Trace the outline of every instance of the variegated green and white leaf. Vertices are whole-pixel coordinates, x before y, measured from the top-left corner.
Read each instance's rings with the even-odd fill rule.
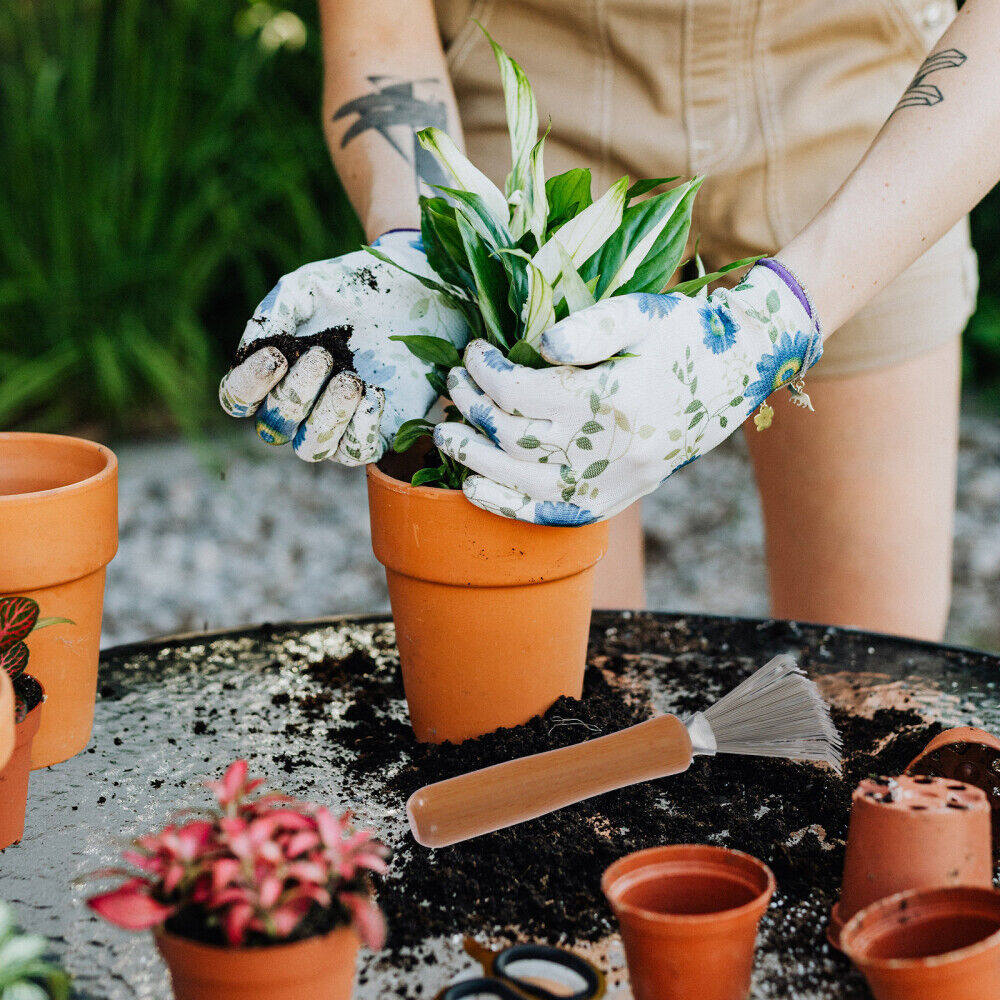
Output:
[[[484,28],[479,25],[491,46],[500,72],[505,101],[506,116],[511,147],[512,167],[506,180],[505,191],[508,199],[518,191],[527,192],[529,183],[530,157],[537,138],[538,124],[537,105],[529,82],[521,67],[498,45]]]
[[[422,147],[434,155],[441,166],[454,180],[457,187],[465,191],[476,194],[481,198],[497,223],[506,227],[509,220],[509,211],[506,199],[503,194],[490,179],[477,168],[462,154],[449,136],[441,130],[434,127],[427,127],[416,134]]]
[[[554,298],[554,290],[551,284],[534,264],[528,263],[527,267],[528,277],[528,296],[522,317],[524,328],[523,340],[536,349],[543,333],[555,323]]]
[[[576,269],[571,258],[560,245],[560,253],[561,273],[555,287],[555,296],[557,304],[560,300],[565,300],[568,313],[572,313],[594,304],[596,300]]]
[[[599,199],[574,218],[565,223],[545,244],[533,258],[533,262],[550,283],[555,280],[561,268],[560,244],[577,267],[594,254],[617,229],[621,222],[628,181],[627,176],[620,179]]]

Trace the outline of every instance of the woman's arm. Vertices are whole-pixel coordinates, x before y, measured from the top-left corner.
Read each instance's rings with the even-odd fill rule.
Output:
[[[815,218],[777,256],[809,291],[825,335],[831,334],[933,244],[986,195],[1000,177],[1000,4],[992,0],[969,0],[918,73],[858,166]]]
[[[444,183],[434,160],[420,148],[415,133],[429,124],[444,129],[459,143],[461,132],[431,0],[320,0],[325,68],[323,112],[325,133],[334,163],[369,240],[392,228],[419,227],[418,195],[420,183]]]

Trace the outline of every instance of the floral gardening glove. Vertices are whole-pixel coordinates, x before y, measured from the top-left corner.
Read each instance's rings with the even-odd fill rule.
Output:
[[[539,370],[512,364],[484,340],[473,341],[465,352],[466,369],[452,369],[448,382],[452,399],[471,424],[440,423],[433,435],[438,448],[476,473],[465,480],[464,493],[476,505],[503,516],[546,525],[582,525],[613,516],[653,490],[675,471],[721,443],[756,409],[759,430],[770,422],[769,394],[783,386],[791,387],[796,403],[811,408],[800,379],[822,354],[822,340],[808,300],[795,279],[776,260],[757,264],[734,290],[720,289],[704,300],[677,294],[628,294],[603,300],[564,319],[542,336],[539,353],[558,367]]]
[[[439,394],[427,378],[433,367],[417,359],[403,343],[391,339],[394,335],[421,334],[448,339],[460,350],[469,339],[465,321],[439,297],[409,274],[360,250],[337,258],[308,264],[283,277],[256,309],[241,338],[236,364],[222,379],[219,394],[221,406],[233,417],[256,416],[257,433],[266,443],[281,445],[291,441],[298,457],[311,462],[329,459],[351,467],[377,461],[403,421],[423,417]],[[419,233],[403,229],[386,234],[373,243],[415,274],[434,277],[424,255]]]

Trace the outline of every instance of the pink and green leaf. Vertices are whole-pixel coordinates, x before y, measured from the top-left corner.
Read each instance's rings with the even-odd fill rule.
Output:
[[[0,650],[0,670],[6,671],[12,681],[20,676],[27,667],[29,656],[28,648],[23,641],[19,641],[14,644]]]
[[[3,650],[23,640],[36,625],[39,614],[39,605],[33,599],[22,596],[8,596],[0,598],[0,650]]]

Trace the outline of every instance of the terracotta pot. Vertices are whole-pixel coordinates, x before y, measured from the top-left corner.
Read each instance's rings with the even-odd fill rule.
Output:
[[[9,677],[5,670],[0,670],[0,771],[4,768],[15,748],[15,698],[13,688]]]
[[[607,548],[607,523],[575,527],[553,527],[527,524],[490,514],[469,503],[460,491],[413,487],[369,465],[368,482],[373,546],[376,557],[385,566],[406,695],[414,731],[419,741],[458,742],[500,728],[521,724],[547,710],[559,696],[581,697],[592,600],[594,568]]]
[[[42,692],[34,678],[23,676],[15,683],[19,694],[32,698],[27,704],[35,702],[34,706],[15,728],[14,748],[7,762],[0,769],[0,850],[20,840],[24,834],[32,745],[38,731],[42,715]]]
[[[53,625],[28,635],[29,668],[45,688],[48,699],[42,725],[33,746],[32,767],[42,767],[67,759],[83,749],[89,740],[93,719],[106,566],[117,550],[117,462],[113,453],[101,445],[79,439],[48,434],[0,433],[0,595],[23,595],[36,600],[44,617],[68,618],[73,624]]]
[[[878,900],[909,889],[967,885],[991,887],[993,869],[990,836],[990,808],[983,791],[973,786],[941,778],[904,776],[897,778],[864,779],[854,791],[840,900],[834,907],[828,931],[829,942],[838,948],[841,929],[858,911]]]
[[[1000,893],[984,888],[964,887],[908,891],[877,902],[858,913],[845,927],[842,936],[844,951],[863,973],[876,1000],[986,1000],[1000,996]]]
[[[360,942],[353,929],[341,927],[326,935],[292,943],[255,948],[226,948],[199,943],[158,929],[155,933],[155,943],[170,971],[174,1000],[324,1000],[348,1000],[352,995],[356,972],[356,963]]]
[[[744,853],[716,847],[684,845],[652,848],[631,854],[612,864],[604,873],[601,886],[620,924],[634,1000],[745,1000],[749,993],[758,925],[775,889],[775,878],[767,865]]]
[[[906,773],[939,776],[974,785],[982,789],[990,803],[993,815],[993,846],[995,858],[1000,858],[1000,739],[985,730],[971,727],[962,727],[945,731],[933,739],[922,752],[906,769]]]

